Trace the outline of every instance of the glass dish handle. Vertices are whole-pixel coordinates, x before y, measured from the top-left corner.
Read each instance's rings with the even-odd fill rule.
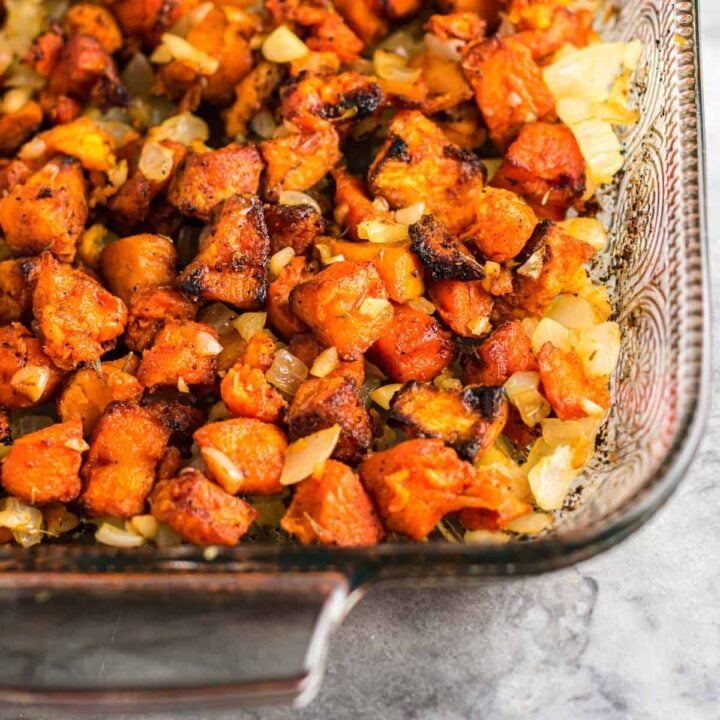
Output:
[[[77,716],[110,712],[140,713],[194,710],[198,712],[266,703],[305,704],[313,697],[321,681],[329,638],[348,610],[349,583],[344,575],[334,572],[309,572],[281,575],[260,573],[144,574],[106,573],[90,575],[50,573],[0,574],[0,655],[3,659],[0,677],[0,707],[66,710]]]

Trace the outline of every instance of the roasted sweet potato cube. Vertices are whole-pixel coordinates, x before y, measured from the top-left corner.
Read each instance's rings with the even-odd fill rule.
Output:
[[[393,314],[393,309],[382,281],[374,266],[370,263],[355,263],[344,261],[330,265],[312,278],[295,287],[290,294],[290,306],[295,315],[309,326],[322,344],[336,347],[341,359],[354,360],[367,350],[389,328]]]
[[[374,0],[335,0],[334,4],[337,10],[344,18],[350,26],[365,44],[370,44],[387,33],[389,29],[389,25],[383,14],[379,3]]]
[[[358,239],[357,228],[358,224],[367,220],[377,220],[383,222],[392,222],[391,211],[380,209],[373,204],[373,200],[369,197],[366,185],[361,179],[349,174],[341,167],[332,172],[335,183],[335,215],[337,222],[345,226],[348,230],[350,237],[356,240]]]
[[[193,434],[205,421],[205,414],[201,409],[175,399],[169,399],[161,397],[150,398],[150,402],[145,407],[169,432],[169,444],[178,448],[185,454],[189,453],[193,440]]]
[[[357,262],[372,262],[381,278],[390,299],[395,302],[401,303],[421,297],[424,293],[423,266],[419,258],[411,250],[408,244],[390,245],[384,245],[375,243],[346,241],[331,239],[329,243],[333,255],[341,255],[347,260]]]
[[[400,110],[389,125],[386,141],[370,167],[368,176],[369,186],[374,195],[385,197],[394,208],[405,207],[423,201],[427,212],[433,215],[453,233],[459,232],[471,222],[474,199],[483,186],[485,169],[479,158],[469,151],[462,150],[450,142],[439,127],[421,113],[414,110]]]
[[[337,424],[342,428],[332,458],[352,464],[357,463],[368,450],[372,440],[372,431],[370,418],[358,394],[358,390],[353,379],[346,377],[327,377],[309,379],[301,385],[291,403],[286,418],[289,430],[289,438],[293,441]]]
[[[486,27],[486,23],[476,11],[454,12],[446,14],[433,14],[426,25],[427,29],[443,41],[454,38],[466,41],[476,40],[484,35]]]
[[[585,161],[575,137],[569,128],[562,124],[532,123],[524,126],[517,138],[509,147],[501,165],[492,180],[494,186],[512,191],[524,197],[540,218],[563,219],[569,207],[584,194],[585,186]]]
[[[233,143],[220,149],[201,152],[192,152],[185,159],[176,173],[168,192],[168,199],[183,214],[207,221],[211,218],[213,211],[219,204],[235,195],[251,195],[257,193],[263,165],[262,160],[255,146]]]
[[[144,352],[137,375],[139,381],[145,387],[186,385],[208,385],[214,381],[217,364],[217,357],[222,350],[217,333],[208,325],[192,321],[170,321],[156,334],[153,344]]]
[[[224,114],[226,129],[228,137],[246,136],[248,132],[247,124],[271,96],[283,78],[283,68],[279,64],[261,61],[240,81],[235,90],[235,102]]]
[[[127,310],[123,302],[103,288],[100,284],[80,270],[58,262],[49,252],[41,256],[37,283],[33,296],[33,312],[43,339],[43,349],[58,366],[64,369],[71,369],[82,363],[88,363],[96,360],[114,345],[114,340],[122,334],[127,320]]]
[[[517,269],[513,293],[496,298],[496,308],[501,316],[508,315],[521,318],[530,315],[540,317],[545,309],[554,298],[564,290],[566,286],[584,263],[591,259],[595,251],[591,245],[566,234],[552,222],[546,220],[539,223],[523,251],[517,257],[517,262],[522,263]]]
[[[463,369],[464,383],[491,386],[501,386],[516,372],[537,370],[537,365],[529,337],[520,321],[515,320],[504,323],[479,345],[469,349],[464,358]]]
[[[321,470],[296,485],[292,501],[280,524],[285,531],[293,535],[305,546],[315,542],[325,545],[345,547],[359,547],[373,545],[379,542],[384,534],[383,527],[371,502],[356,473],[345,464],[328,459]]]
[[[134,376],[110,363],[102,363],[99,371],[94,368],[85,368],[78,370],[69,377],[56,401],[59,417],[64,421],[79,419],[82,421],[84,436],[89,437],[107,405],[115,401],[139,402],[143,394],[143,388]]]
[[[526,123],[555,119],[554,99],[545,83],[540,69],[534,61],[530,50],[512,37],[504,38],[495,36],[470,46],[464,53],[462,64],[467,77],[474,90],[477,104],[483,114],[492,140],[500,151],[504,151]]]
[[[287,406],[286,402],[278,390],[271,385],[265,377],[264,371],[239,362],[231,368],[223,379],[220,387],[221,397],[233,417],[253,418],[270,423],[277,423],[281,421]]]
[[[196,257],[184,270],[179,278],[178,287],[188,296],[227,303],[241,309],[255,309],[263,306],[267,295],[267,267],[270,243],[260,201],[256,196],[234,196],[226,201],[217,209],[210,229]]]
[[[603,382],[586,376],[580,359],[574,351],[564,351],[548,342],[543,345],[538,354],[537,359],[543,391],[557,416],[563,420],[579,419],[597,412],[597,408],[606,409],[611,405],[609,391]]]
[[[181,321],[186,320],[194,320],[197,313],[197,304],[178,291],[168,288],[163,288],[152,285],[146,285],[138,288],[133,292],[128,309],[128,322],[124,339],[127,346],[133,351],[140,352],[146,349],[152,342],[156,334],[164,325],[169,320]]]
[[[299,333],[292,337],[289,344],[289,351],[303,362],[308,368],[312,368],[315,360],[325,348],[319,343],[311,333]],[[324,377],[346,377],[354,380],[357,388],[361,388],[365,380],[365,363],[362,356],[355,360],[348,361],[339,360],[337,367]]]
[[[451,364],[455,356],[456,348],[451,336],[432,316],[406,305],[396,305],[392,322],[368,352],[368,358],[374,363],[389,377],[397,382],[407,382],[411,380],[430,380]]]
[[[520,197],[515,192],[487,187],[478,200],[475,218],[472,224],[464,233],[462,239],[479,250],[486,259],[499,263],[506,262],[519,254],[529,239],[538,221],[533,209]]]
[[[411,225],[409,229],[412,250],[420,259],[434,279],[455,280],[476,280],[484,277],[484,268],[472,255],[462,242],[450,232],[444,224],[432,215],[424,215],[419,221]]]
[[[109,515],[121,517],[130,517],[144,512],[146,499],[156,479],[157,467],[164,455],[170,433],[153,415],[148,409],[129,402],[114,402],[107,406],[95,428],[87,457],[82,469],[84,484],[80,502],[89,516],[94,517]]]
[[[239,493],[264,495],[281,493],[283,489],[280,479],[287,447],[287,441],[283,432],[274,425],[247,418],[236,418],[205,425],[195,432],[194,438],[199,447],[209,475],[226,491],[234,495]]]
[[[79,473],[82,461],[82,453],[87,449],[87,445],[83,439],[81,423],[78,420],[55,424],[16,439],[2,465],[2,486],[7,493],[33,505],[41,505],[53,502],[68,502],[73,500],[79,495],[81,488]]]
[[[174,244],[169,238],[151,234],[142,234],[116,240],[105,246],[101,253],[101,270],[110,290],[127,304],[131,302],[135,289],[141,285],[161,286],[174,284],[176,274],[175,267],[177,256]]]
[[[58,125],[35,136],[34,140],[41,141],[45,144],[45,157],[51,157],[57,155],[66,155],[77,158],[85,169],[89,171],[109,171],[115,164],[115,157],[113,153],[114,142],[113,138],[100,124],[89,117],[81,117],[70,122]]]
[[[434,114],[448,111],[452,115],[457,114],[457,106],[473,99],[473,91],[467,81],[459,63],[454,60],[442,56],[430,50],[426,50],[413,58],[411,66],[421,70],[421,81],[426,85],[427,95],[422,102],[421,107],[426,114]]]
[[[120,49],[123,43],[122,34],[112,13],[105,7],[92,3],[79,3],[70,7],[65,15],[64,26],[68,36],[83,35],[94,37],[105,51],[111,54]]]
[[[5,113],[0,116],[0,155],[8,156],[14,154],[25,141],[40,127],[43,117],[42,109],[39,104],[33,101],[28,101],[17,110],[13,112]]]
[[[493,301],[491,295],[485,290],[482,281],[468,281],[438,280],[428,284],[428,295],[436,307],[438,314],[445,324],[455,333],[464,337],[477,337],[487,332],[491,326],[489,320],[493,307]]]
[[[12,409],[21,409],[44,403],[53,397],[63,377],[62,373],[42,350],[41,343],[29,330],[19,323],[13,323],[9,325],[0,326],[0,406]]]
[[[390,408],[390,417],[408,427],[415,436],[441,439],[456,450],[461,457],[472,460],[482,455],[497,439],[502,432],[508,416],[508,403],[502,387],[468,387],[461,391],[440,389],[429,383],[412,382],[400,389],[393,397]]]
[[[253,335],[246,343],[238,359],[241,363],[265,372],[269,369],[273,362],[275,354],[278,348],[276,341],[269,331],[265,330],[261,330]]]
[[[276,279],[270,283],[268,291],[267,311],[269,323],[281,337],[287,339],[296,333],[307,330],[307,326],[293,311],[290,306],[290,295],[293,289],[313,276],[313,271],[304,257],[294,257],[282,270]]]
[[[38,269],[38,261],[36,257],[10,259],[0,262],[0,325],[25,319],[30,314],[32,305],[32,297]]]
[[[66,157],[51,161],[34,173],[23,183],[18,183],[0,202],[0,223],[7,242],[15,253],[27,255],[38,255],[48,249],[59,259],[69,262],[75,258],[77,241],[82,233],[88,214],[85,182],[79,161]]]
[[[260,150],[266,165],[265,182],[265,196],[270,200],[277,200],[281,192],[288,190],[303,191],[309,189],[330,172],[341,157],[338,134],[332,126],[323,130],[307,134],[294,134],[265,141],[260,144]]]
[[[160,480],[155,486],[150,496],[151,512],[158,521],[167,524],[187,541],[199,545],[236,545],[257,517],[257,511],[244,501],[228,493],[196,470],[184,470],[175,478]]]
[[[113,12],[126,36],[133,36],[141,40],[146,47],[154,47],[159,41],[162,34],[167,31],[183,16],[199,4],[200,0],[112,0],[110,4]]]
[[[416,439],[403,442],[388,450],[376,453],[364,460],[359,469],[361,479],[371,495],[387,529],[407,535],[416,540],[424,539],[445,515],[467,507],[498,511],[502,511],[510,493],[487,482],[470,463],[461,460],[455,451],[438,439]]]
[[[271,253],[273,254],[287,247],[292,247],[297,255],[302,255],[311,247],[314,239],[326,231],[326,223],[322,215],[310,204],[289,205],[285,204],[265,204],[264,209],[264,216],[271,242]]]
[[[507,0],[440,0],[438,4],[441,10],[446,13],[451,13],[466,12],[477,13],[480,17],[487,25],[490,30],[495,30],[500,23],[500,11],[504,9]]]

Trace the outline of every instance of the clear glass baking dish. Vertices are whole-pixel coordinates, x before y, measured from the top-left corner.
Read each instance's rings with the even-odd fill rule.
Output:
[[[610,276],[614,304],[624,337],[613,389],[614,402],[597,455],[572,506],[551,534],[533,541],[483,546],[435,542],[382,545],[365,551],[254,544],[221,550],[214,556],[196,548],[114,550],[87,546],[38,546],[30,549],[0,548],[0,707],[38,711],[42,706],[79,715],[109,711],[202,710],[271,701],[309,702],[318,686],[329,636],[356,600],[374,582],[392,580],[418,583],[543,572],[581,561],[618,543],[650,518],[677,487],[698,445],[709,397],[709,309],[703,199],[703,169],[696,4],[685,0],[624,0],[606,32],[610,39],[641,39],[644,44],[637,91],[642,120],[624,136],[627,161],[623,173],[603,200],[612,230],[611,253],[596,269],[600,276]]]

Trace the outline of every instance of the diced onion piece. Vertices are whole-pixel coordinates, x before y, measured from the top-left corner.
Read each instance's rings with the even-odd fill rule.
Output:
[[[64,442],[63,446],[78,453],[82,453],[86,452],[89,448],[89,446],[81,436],[80,438],[72,438]]]
[[[242,338],[248,341],[257,333],[264,329],[267,319],[267,312],[248,312],[242,314],[235,319],[232,323]]]
[[[425,211],[425,202],[420,202],[400,209],[395,211],[395,220],[402,225],[411,225],[417,222],[422,218]]]
[[[310,370],[310,374],[320,378],[325,377],[339,367],[340,361],[338,352],[336,347],[330,347],[320,353],[316,358]]]
[[[374,243],[382,244],[399,243],[409,240],[408,226],[403,224],[382,222],[377,220],[365,220],[358,224],[357,229],[358,238],[364,240]]]
[[[7,497],[0,501],[0,527],[5,527],[12,531],[15,541],[24,547],[28,547],[40,543],[42,539],[43,523],[44,522],[42,513],[39,509],[26,504],[14,497]]]
[[[331,457],[340,436],[341,427],[336,424],[331,427],[299,439],[288,446],[284,464],[280,479],[281,484],[290,485],[298,482],[321,470],[327,460]]]
[[[27,102],[30,98],[32,92],[26,88],[13,88],[4,94],[0,103],[0,112],[5,113],[13,113],[21,109]]]
[[[159,524],[153,539],[158,548],[162,548],[171,547],[179,545],[182,543],[182,539],[180,535],[173,530],[168,525],[162,524]]]
[[[404,304],[410,307],[425,314],[430,315],[435,314],[437,307],[431,302],[424,297],[420,297],[409,300]]]
[[[308,374],[308,368],[301,360],[284,348],[276,352],[271,366],[266,373],[266,378],[269,382],[280,390],[288,395],[294,395],[299,387],[305,380]]]
[[[571,341],[571,336],[569,330],[559,322],[549,317],[545,317],[540,320],[531,338],[532,351],[537,355],[545,343],[549,342],[555,347],[566,352],[572,350]]]
[[[174,152],[169,148],[154,142],[146,142],[141,152],[138,164],[139,171],[149,180],[159,182],[163,181],[169,177],[172,172],[174,164]]]
[[[291,260],[295,257],[295,250],[291,247],[288,246],[280,250],[271,256],[269,263],[269,269],[270,275],[274,278],[278,277],[285,266],[289,264]]]
[[[12,437],[16,439],[30,433],[37,431],[54,424],[54,418],[44,415],[22,415],[11,420],[11,427]]]
[[[586,374],[590,377],[603,377],[611,374],[615,368],[620,351],[621,335],[619,325],[614,322],[605,322],[584,330],[580,334],[575,349],[582,362]]]
[[[462,58],[462,52],[466,43],[462,40],[458,38],[450,38],[444,41],[439,39],[434,33],[426,33],[424,38],[426,47],[433,53],[448,60],[456,62],[460,62]]]
[[[125,524],[127,531],[143,537],[147,539],[153,539],[157,531],[159,523],[152,515],[148,514],[132,516]]]
[[[372,204],[372,208],[380,212],[387,212],[391,209],[388,201],[384,196],[378,196],[373,199]]]
[[[219,401],[210,408],[208,416],[208,422],[214,422],[227,419],[229,416],[229,411],[226,405],[223,401]]]
[[[146,540],[143,536],[112,525],[109,523],[101,523],[97,529],[95,535],[95,539],[101,543],[110,546],[124,548],[138,547],[144,545]]]
[[[563,232],[572,236],[589,244],[597,250],[602,251],[606,249],[608,241],[608,236],[604,224],[599,220],[595,218],[589,218],[578,217],[559,221],[557,224]]]
[[[363,300],[358,308],[358,312],[362,315],[371,318],[375,318],[386,311],[387,308],[391,307],[391,304],[389,300],[381,298],[368,297]]]
[[[121,78],[130,95],[134,97],[146,97],[150,96],[154,81],[154,74],[153,69],[147,57],[140,52],[136,52],[128,62],[123,71]]]
[[[261,109],[251,120],[249,124],[254,133],[263,139],[271,139],[273,138],[278,127],[274,117],[270,111],[266,109]]]
[[[177,382],[177,388],[180,393],[188,394],[191,392],[189,386],[183,377],[179,375]]]
[[[532,317],[527,317],[522,319],[521,323],[526,334],[531,339],[539,323],[539,319]]]
[[[47,152],[47,144],[43,140],[36,137],[24,144],[18,153],[18,157],[23,160],[35,160],[40,158]]]
[[[467,329],[475,336],[480,336],[488,333],[491,329],[491,325],[489,317],[485,316],[480,316],[467,323]]]
[[[199,321],[213,328],[219,334],[224,334],[231,330],[233,326],[233,322],[237,317],[238,314],[222,303],[216,301],[203,310],[199,317]]]
[[[461,380],[455,377],[449,369],[445,368],[433,380],[433,384],[438,388],[442,390],[462,390],[463,386]]]
[[[46,512],[43,513],[46,533],[56,537],[70,531],[74,530],[80,523],[80,518],[76,515],[68,511],[64,506],[60,506],[56,512],[54,505],[46,506]]]
[[[322,214],[321,208],[317,201],[311,196],[305,193],[297,191],[289,191],[285,190],[280,193],[279,198],[279,204],[292,206],[305,205],[311,206],[314,210],[320,214]]]
[[[604,408],[588,398],[583,397],[578,401],[581,408],[589,417],[596,418],[603,418],[606,412]]]
[[[209,129],[206,123],[200,118],[188,112],[185,112],[169,118],[151,129],[148,136],[155,142],[159,142],[163,140],[171,140],[182,144],[188,146],[196,142],[205,142],[209,137]]]
[[[541,421],[542,435],[545,442],[549,447],[553,448],[563,445],[569,446],[573,451],[572,462],[573,467],[577,469],[584,467],[592,457],[595,446],[595,439],[601,422],[597,419],[590,417],[565,421],[555,418],[548,418]]]
[[[129,167],[126,160],[122,160],[107,170],[107,175],[110,185],[116,189],[121,187],[127,180],[129,172]]]
[[[393,397],[402,387],[402,383],[394,383],[378,387],[370,393],[370,399],[382,408],[386,410],[390,409],[390,404]]]
[[[258,525],[265,526],[277,526],[285,513],[286,509],[285,505],[281,497],[277,496],[255,496],[248,499],[248,501],[258,513],[258,515],[255,521]]]
[[[550,414],[551,406],[538,390],[540,380],[539,373],[530,371],[515,372],[506,382],[504,386],[509,400],[518,410],[524,423],[531,427]]]
[[[196,48],[182,37],[169,33],[164,33],[161,37],[162,45],[150,56],[153,62],[162,62],[168,52],[171,57],[201,75],[211,75],[216,72],[220,64],[218,60],[210,55]]]
[[[536,280],[537,280],[541,273],[545,262],[545,248],[541,248],[533,253],[524,264],[517,268],[516,272],[520,275]]]
[[[341,254],[333,255],[331,248],[328,244],[322,243],[316,243],[314,246],[320,256],[320,259],[323,265],[328,265],[339,262],[343,262],[346,258]]]
[[[276,63],[288,63],[299,59],[307,55],[310,51],[306,44],[294,33],[287,26],[281,25],[271,32],[264,41],[262,45],[262,53],[268,61]]]
[[[200,355],[205,356],[212,356],[220,354],[222,352],[223,348],[219,341],[210,333],[202,330],[196,334],[194,343],[196,352]]]
[[[531,512],[513,520],[505,526],[506,530],[516,533],[525,534],[536,534],[547,528],[551,524],[553,519],[552,515],[547,513]]]
[[[545,317],[556,321],[568,329],[584,329],[592,327],[596,324],[596,316],[590,303],[583,298],[573,295],[563,294],[556,297],[550,304],[545,312]]]
[[[486,167],[487,173],[487,182],[490,182],[499,169],[503,162],[503,158],[483,158],[482,161],[483,165]]]
[[[37,402],[41,398],[47,387],[50,377],[50,371],[48,367],[28,365],[16,371],[10,380],[11,387],[17,392],[25,396],[33,402]]]
[[[533,499],[526,476],[518,464],[507,454],[501,448],[500,441],[481,454],[480,458],[476,458],[475,465],[480,468],[491,468],[497,472],[501,473],[508,481],[508,486],[516,497],[525,502],[529,502]]]
[[[242,482],[245,476],[243,472],[239,469],[227,455],[218,449],[210,447],[201,448],[202,455],[208,469],[214,476],[222,475],[227,477],[237,483]]]
[[[529,470],[528,479],[536,504],[543,510],[556,510],[561,509],[570,488],[578,474],[572,463],[572,449],[566,445],[562,445],[555,448],[548,454],[540,458],[536,464]]]
[[[464,543],[469,544],[487,545],[494,544],[503,544],[510,541],[510,536],[501,531],[496,531],[481,529],[480,530],[466,531],[464,535]]]
[[[569,126],[575,137],[586,162],[588,175],[594,184],[600,184],[610,182],[615,174],[622,168],[623,162],[622,148],[610,124],[606,121],[589,119]]]
[[[415,83],[420,78],[421,70],[409,68],[407,64],[407,59],[396,53],[378,48],[373,55],[373,67],[376,75],[384,80],[393,81],[401,83]]]

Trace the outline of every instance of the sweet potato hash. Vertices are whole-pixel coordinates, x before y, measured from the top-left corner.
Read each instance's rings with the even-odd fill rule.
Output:
[[[0,441],[1,473],[0,542],[96,541],[112,546],[235,545],[243,539],[350,547],[400,539],[493,542],[545,531],[565,504],[595,449],[596,435],[610,406],[609,384],[621,343],[605,287],[590,280],[589,263],[608,244],[595,191],[623,166],[617,127],[638,120],[628,101],[641,46],[599,40],[604,2],[561,0],[106,0],[91,2],[5,0],[0,3]]]

